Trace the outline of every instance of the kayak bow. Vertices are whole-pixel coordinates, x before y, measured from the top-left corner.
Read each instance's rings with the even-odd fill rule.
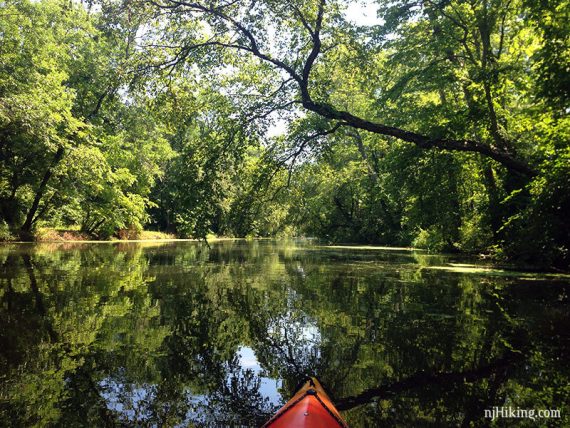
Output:
[[[332,403],[330,399],[316,378],[312,377],[295,394],[262,428],[280,428],[284,427],[293,428],[314,428],[337,427],[348,428],[348,426]]]

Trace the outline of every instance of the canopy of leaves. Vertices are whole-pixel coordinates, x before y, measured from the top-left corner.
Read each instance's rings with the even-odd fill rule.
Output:
[[[563,217],[568,140],[568,1],[532,2],[521,0],[395,2],[375,2],[378,18],[373,25],[359,25],[351,16],[351,1],[261,1],[253,2],[105,1],[85,4],[48,0],[37,2],[21,0],[4,2],[0,16],[2,51],[0,66],[0,209],[2,230],[27,237],[39,226],[74,227],[96,237],[137,236],[144,226],[202,239],[210,234],[237,236],[313,235],[327,240],[421,246],[436,251],[479,251],[547,266],[566,266],[569,245]],[[529,228],[538,237],[530,243],[522,237]]]

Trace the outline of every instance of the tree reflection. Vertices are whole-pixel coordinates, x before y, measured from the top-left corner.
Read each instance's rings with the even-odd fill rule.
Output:
[[[529,408],[560,408],[569,401],[567,357],[570,347],[567,284],[564,280],[523,281],[515,276],[493,276],[424,269],[432,263],[444,263],[441,259],[418,260],[408,253],[362,253],[309,249],[265,241],[252,243],[226,242],[208,248],[194,243],[153,246],[127,245],[84,245],[56,248],[41,246],[13,247],[0,249],[0,318],[4,329],[0,332],[1,418],[10,426],[84,426],[259,426],[308,375],[318,375],[353,426],[386,425],[484,425],[483,409],[508,403]],[[245,366],[239,354],[246,346],[256,356],[256,368]],[[271,379],[279,379],[279,392],[262,388]]]

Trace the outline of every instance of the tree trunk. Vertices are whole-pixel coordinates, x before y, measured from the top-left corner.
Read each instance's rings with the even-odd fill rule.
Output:
[[[361,137],[359,133],[356,131],[348,134],[353,137],[357,147],[362,159],[365,163],[369,172],[370,177],[375,185],[378,183],[378,171],[376,168],[377,165],[372,164],[369,159]]]
[[[375,186],[378,186],[379,180],[379,170],[377,158],[372,153],[373,162],[371,162],[361,137],[357,131],[347,133],[354,138],[354,140],[362,159],[368,168],[369,174]],[[385,215],[384,220],[387,220],[387,225],[390,231],[392,232],[401,230],[401,225],[398,217],[389,206],[383,197],[378,196],[379,203]]]
[[[487,162],[483,167],[483,171],[484,183],[488,196],[489,205],[488,210],[489,218],[494,240],[498,240],[498,232],[503,223],[503,217],[500,202],[499,190],[497,186],[494,174],[491,166]]]
[[[59,147],[50,165],[44,174],[43,178],[36,192],[32,205],[27,214],[26,219],[20,229],[23,235],[27,237],[30,233],[35,222],[39,218],[35,217],[39,207],[39,205],[45,193],[46,188],[55,168],[63,158],[65,151],[63,147]]]

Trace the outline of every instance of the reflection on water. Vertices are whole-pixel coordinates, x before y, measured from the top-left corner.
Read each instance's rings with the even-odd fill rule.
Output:
[[[0,418],[6,426],[258,426],[284,402],[307,375],[318,375],[352,427],[385,426],[488,426],[483,410],[498,406],[562,410],[562,420],[526,421],[530,425],[568,426],[570,325],[569,278],[514,273],[470,265],[474,262],[400,250],[315,247],[303,242],[229,241],[206,247],[190,241],[157,245],[129,244],[15,245],[0,248]]]

